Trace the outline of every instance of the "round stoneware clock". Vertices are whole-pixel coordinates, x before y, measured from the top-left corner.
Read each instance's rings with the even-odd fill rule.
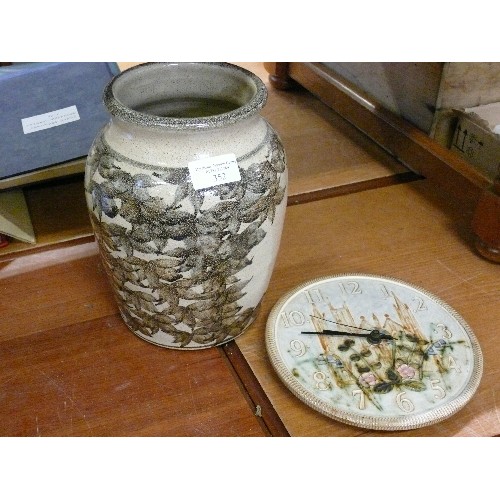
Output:
[[[338,421],[368,429],[387,430],[406,430],[430,425],[446,419],[462,408],[472,397],[480,383],[483,363],[481,349],[471,329],[459,314],[436,296],[419,287],[399,280],[381,276],[358,274],[345,274],[324,277],[306,282],[287,293],[274,306],[267,321],[266,346],[272,365],[283,382],[294,395],[312,408]]]

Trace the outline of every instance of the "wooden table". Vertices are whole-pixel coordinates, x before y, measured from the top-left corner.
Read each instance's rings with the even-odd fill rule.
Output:
[[[295,398],[278,379],[265,352],[264,333],[268,313],[279,297],[299,283],[321,275],[354,272],[380,274],[410,281],[441,297],[462,315],[475,332],[484,353],[484,374],[477,393],[465,408],[444,423],[416,430],[383,434],[390,436],[500,436],[500,374],[496,359],[500,357],[500,348],[496,338],[500,319],[500,274],[498,265],[483,259],[474,251],[470,226],[474,203],[451,196],[435,183],[412,172],[305,90],[298,88],[284,93],[269,87],[269,101],[263,113],[280,134],[285,145],[290,171],[290,195],[282,241],[274,272],[258,318],[243,335],[223,347],[187,352],[160,348],[140,340],[129,331],[121,319],[104,274],[84,210],[82,178],[74,177],[55,184],[27,187],[27,198],[37,218],[44,212],[41,244],[32,248],[14,246],[0,258],[0,436],[374,436],[382,434],[341,424],[317,413]],[[47,200],[61,192],[75,194],[56,206]],[[261,64],[241,63],[267,80]],[[76,219],[78,231],[71,224]]]

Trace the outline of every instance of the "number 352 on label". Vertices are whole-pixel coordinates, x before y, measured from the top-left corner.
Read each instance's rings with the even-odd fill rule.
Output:
[[[199,159],[188,163],[188,167],[190,174],[192,183],[195,190],[205,189],[211,187],[241,180],[238,164],[235,154],[231,153],[217,156]]]

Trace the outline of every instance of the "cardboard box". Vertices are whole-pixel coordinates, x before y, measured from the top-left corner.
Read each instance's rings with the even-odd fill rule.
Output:
[[[102,102],[102,96],[105,85],[120,71],[116,63],[68,63],[21,63],[0,67],[0,154],[0,181],[70,161],[87,155],[93,140],[102,126],[108,122],[109,116]]]
[[[475,166],[489,178],[493,180],[496,176],[500,175],[500,103],[491,103],[491,104],[455,111],[458,119],[450,148]]]

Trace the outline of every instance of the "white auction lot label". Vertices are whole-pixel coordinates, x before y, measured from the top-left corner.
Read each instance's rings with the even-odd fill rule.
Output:
[[[21,119],[24,134],[27,134],[46,129],[58,126],[74,121],[81,120],[76,106],[74,105],[66,108],[55,110],[50,112]]]
[[[217,156],[205,158],[187,163],[193,186],[195,190],[198,190],[241,180],[241,178],[235,154],[226,154]]]

